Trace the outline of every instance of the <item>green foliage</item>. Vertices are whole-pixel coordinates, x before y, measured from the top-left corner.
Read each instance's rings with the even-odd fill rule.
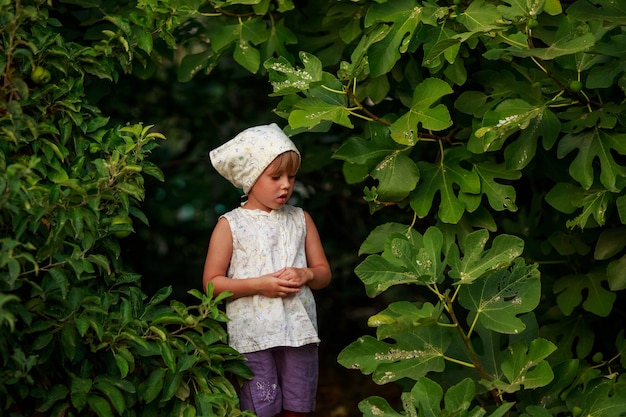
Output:
[[[379,397],[366,399],[359,406],[364,415],[581,415],[614,416],[623,413],[623,318],[619,301],[623,296],[624,243],[619,231],[624,223],[624,90],[624,7],[609,1],[505,1],[365,0],[356,2],[321,2],[268,13],[254,41],[240,37],[239,45],[259,45],[262,66],[235,53],[242,23],[229,39],[236,61],[252,72],[266,73],[275,97],[282,98],[274,111],[288,122],[287,130],[297,138],[315,134],[336,138],[334,158],[343,162],[343,176],[349,184],[363,184],[363,196],[372,214],[383,214],[391,207],[404,215],[374,229],[359,251],[366,256],[355,270],[370,297],[383,297],[387,307],[367,322],[377,333],[361,337],[341,351],[339,363],[370,375],[379,384],[397,381],[405,390],[398,410]],[[238,9],[240,21],[250,24],[266,12],[258,8]],[[285,48],[278,56],[263,56],[264,42]],[[225,51],[223,42],[212,50],[207,41],[203,47],[213,57]],[[213,58],[195,62],[210,71]],[[277,35],[272,43],[266,33]]]
[[[193,308],[144,300],[135,276],[124,269],[115,232],[131,232],[131,225],[110,225],[113,217],[130,215],[142,222],[143,174],[160,176],[146,158],[159,135],[143,125],[112,127],[89,99],[94,79],[117,80],[122,72],[149,79],[170,55],[181,81],[209,75],[220,65],[236,65],[256,79],[265,79],[277,101],[274,113],[285,120],[294,139],[320,137],[328,147],[311,151],[313,161],[334,155],[348,184],[361,187],[371,215],[384,219],[362,243],[356,273],[369,297],[378,297],[386,306],[367,321],[376,334],[364,335],[340,352],[339,363],[369,375],[379,384],[398,383],[404,390],[397,407],[380,397],[365,398],[359,406],[364,415],[433,416],[453,415],[526,416],[572,415],[617,416],[626,411],[623,369],[626,364],[623,314],[626,210],[624,149],[626,73],[624,67],[626,9],[618,2],[603,0],[477,0],[381,0],[296,2],[264,0],[131,2],[118,7],[71,1],[56,11],[40,3],[11,5],[1,1],[3,100],[1,116],[2,222],[0,317],[3,366],[12,372],[0,391],[12,393],[4,409],[24,404],[65,414],[90,408],[100,416],[146,406],[145,413],[183,414],[207,410],[191,397],[190,373],[199,385],[198,367],[187,367],[189,358],[203,358],[218,383],[209,386],[220,400],[205,398],[209,407],[233,407],[231,386],[221,379],[226,369],[237,369],[238,356],[222,345],[221,315],[191,315],[194,325],[214,329],[203,333],[186,321]],[[187,342],[207,333],[211,336],[193,356]],[[216,301],[195,293],[202,301],[197,311],[214,311]],[[133,318],[100,326],[95,315]],[[162,328],[154,309],[174,320]],[[217,363],[200,352],[216,347]],[[69,15],[87,27],[74,31]],[[64,346],[63,355],[52,355],[52,346]],[[115,375],[116,384],[102,375]]]
[[[13,417],[39,415],[62,416],[140,416],[247,415],[238,410],[235,392],[228,376],[250,377],[241,355],[227,345],[223,324],[227,319],[219,307],[221,298],[191,290],[197,305],[188,306],[175,300],[165,304],[172,288],[164,288],[149,298],[141,291],[140,276],[123,266],[120,237],[133,233],[132,218],[146,224],[148,220],[140,208],[145,193],[144,182],[147,175],[163,182],[163,172],[147,158],[165,135],[144,124],[113,125],[89,99],[89,87],[100,80],[114,81],[121,72],[131,72],[134,62],[156,57],[151,32],[158,33],[163,40],[174,42],[171,30],[159,25],[180,23],[184,8],[164,19],[170,10],[128,9],[123,13],[76,2],[63,3],[54,10],[44,1],[0,2],[0,76],[0,415]],[[92,25],[82,40],[71,31],[73,13]]]

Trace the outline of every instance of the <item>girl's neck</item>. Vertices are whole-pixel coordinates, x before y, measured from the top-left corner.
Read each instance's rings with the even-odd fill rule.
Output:
[[[270,208],[262,205],[257,202],[252,202],[249,200],[242,205],[242,208],[249,210],[258,210],[263,211],[268,213],[274,210]]]

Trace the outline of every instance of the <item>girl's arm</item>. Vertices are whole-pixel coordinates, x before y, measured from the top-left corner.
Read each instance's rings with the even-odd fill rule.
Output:
[[[204,291],[210,281],[214,284],[214,293],[218,294],[225,291],[233,292],[231,299],[260,294],[269,297],[282,297],[300,291],[296,283],[279,277],[274,273],[254,278],[240,279],[233,279],[226,276],[227,270],[232,256],[233,248],[232,234],[227,220],[223,217],[218,220],[211,237],[203,271],[203,287]]]
[[[308,268],[312,273],[312,277],[306,284],[313,289],[322,289],[329,285],[332,277],[330,266],[325,254],[317,228],[309,213],[305,211],[306,233],[305,248]]]

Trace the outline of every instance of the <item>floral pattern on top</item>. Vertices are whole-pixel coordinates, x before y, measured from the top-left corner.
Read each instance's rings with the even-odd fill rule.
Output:
[[[255,277],[278,271],[284,267],[307,267],[305,248],[306,227],[304,213],[302,208],[286,205],[279,209],[268,212],[260,210],[251,210],[240,207],[222,215],[228,220],[233,239],[233,252],[227,274],[229,278],[240,279]],[[242,353],[253,352],[279,346],[297,347],[319,342],[315,301],[311,289],[307,286],[302,286],[299,292],[283,298],[271,298],[260,295],[243,297],[227,302],[226,311],[229,318],[227,325],[230,346]]]

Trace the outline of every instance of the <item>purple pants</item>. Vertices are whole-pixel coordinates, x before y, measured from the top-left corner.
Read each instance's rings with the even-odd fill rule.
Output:
[[[305,413],[313,412],[315,408],[319,369],[318,364],[318,347],[315,343],[301,347],[277,347],[262,351],[243,354],[247,360],[246,364],[254,374],[253,379],[244,381],[243,385],[237,388],[240,404],[240,409],[253,411],[260,417],[271,417],[283,410]]]

